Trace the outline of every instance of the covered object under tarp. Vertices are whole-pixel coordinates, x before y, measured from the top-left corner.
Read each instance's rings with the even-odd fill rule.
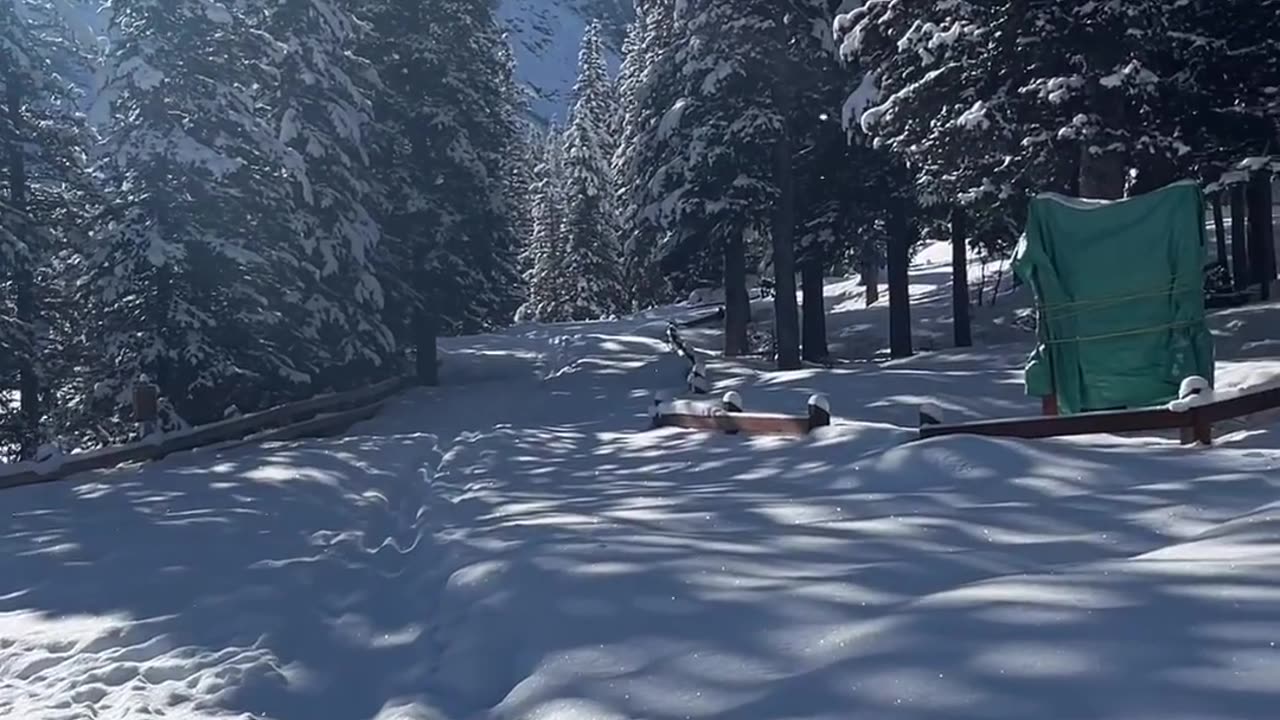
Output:
[[[1182,380],[1196,374],[1213,383],[1214,345],[1205,321],[1203,281],[1206,256],[1203,195],[1197,183],[1180,182],[1140,196],[1117,201],[1082,200],[1054,194],[1043,194],[1031,199],[1026,230],[1015,253],[1013,269],[1032,289],[1036,298],[1039,342],[1026,367],[1026,393],[1040,397],[1055,396],[1060,413],[1159,405],[1175,398]]]

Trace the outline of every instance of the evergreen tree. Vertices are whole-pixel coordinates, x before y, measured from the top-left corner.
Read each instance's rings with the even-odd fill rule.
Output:
[[[610,162],[618,145],[614,131],[617,125],[619,102],[619,91],[615,83],[610,80],[605,55],[602,26],[599,20],[594,20],[587,25],[580,50],[576,80],[572,90],[571,101],[572,115],[589,113],[591,123],[598,129],[601,150]]]
[[[0,2],[0,160],[5,171],[0,175],[0,457],[11,449],[27,458],[57,430],[65,429],[61,416],[74,401],[67,393],[76,381],[75,308],[67,299],[73,295],[74,268],[68,266],[75,238],[97,201],[85,164],[84,151],[90,141],[76,107],[80,97],[68,77],[87,72],[88,59],[75,42],[55,3],[33,0],[20,3]]]
[[[612,89],[605,69],[598,24],[593,24],[584,39],[575,91],[576,100],[564,141],[564,190],[567,202],[562,231],[564,277],[570,294],[567,300],[570,320],[587,320],[610,316],[624,310],[626,296],[622,286],[621,253],[617,239],[617,220],[614,210],[609,128],[613,118]]]
[[[1275,62],[1268,28],[1277,26],[1275,8],[1252,3],[1169,3],[1147,0],[1119,3],[1033,3],[1028,0],[992,5],[969,1],[904,0],[897,3],[868,3],[839,18],[844,54],[875,75],[884,101],[867,113],[864,123],[882,143],[910,162],[922,200],[1017,212],[1029,192],[1055,190],[1109,198],[1147,189],[1192,171],[1207,158],[1220,157],[1229,136],[1256,138],[1268,132],[1262,79]]]
[[[667,235],[663,202],[666,190],[683,178],[683,150],[671,142],[679,129],[680,113],[686,105],[675,102],[679,96],[676,58],[678,27],[670,0],[648,0],[636,4],[636,19],[630,29],[618,83],[619,95],[618,147],[613,159],[616,202],[624,260],[624,281],[634,309],[650,307],[672,299],[672,288],[660,265],[662,241]]]
[[[564,189],[563,136],[553,123],[545,136],[539,162],[536,168],[532,213],[534,230],[524,258],[528,296],[519,314],[521,321],[560,321],[569,319],[567,280],[564,275],[564,248],[563,243],[565,194]]]
[[[507,202],[515,171],[509,154],[518,151],[521,133],[519,97],[513,80],[510,54],[488,0],[451,0],[425,5],[409,5],[382,0],[364,6],[372,28],[361,51],[376,67],[385,87],[375,104],[380,190],[380,222],[389,239],[380,260],[389,288],[388,322],[416,348],[419,376],[426,383],[436,383],[436,338],[442,332],[485,329],[509,320],[519,301],[517,210]]]
[[[734,355],[745,353],[749,310],[745,283],[747,234],[776,229],[775,207],[779,198],[777,153],[786,120],[775,83],[777,56],[786,49],[781,45],[776,5],[765,2],[730,3],[725,0],[689,0],[681,23],[686,34],[676,53],[681,95],[669,108],[664,119],[669,140],[682,156],[679,168],[684,176],[675,183],[669,173],[665,179],[670,185],[662,207],[671,209],[664,219],[671,233],[663,262],[667,269],[710,251],[723,257],[726,316],[725,354]],[[774,274],[785,279],[786,270]]]
[[[369,207],[373,201],[366,133],[372,121],[371,95],[379,91],[370,65],[352,53],[359,33],[365,30],[342,3],[331,0],[284,0],[272,8],[267,27],[279,44],[279,79],[267,104],[285,150],[292,194],[287,207],[289,221],[280,240],[292,246],[301,265],[294,269],[303,299],[294,309],[303,313],[294,319],[304,345],[298,347],[299,358],[313,378],[325,378],[320,387],[350,387],[390,373],[388,363],[396,344],[381,318],[384,295],[374,264],[381,231]]]
[[[151,375],[182,417],[197,422],[221,417],[226,400],[245,387],[279,395],[296,395],[310,380],[289,354],[302,344],[287,319],[301,299],[292,269],[300,265],[291,245],[263,240],[284,235],[291,211],[278,134],[260,114],[259,93],[274,85],[276,46],[261,30],[262,16],[249,14],[253,7],[189,0],[111,0],[111,41],[105,84],[98,101],[111,104],[102,172],[116,192],[114,219],[101,228],[86,267],[95,296],[91,311],[107,363],[101,398],[124,409],[129,385],[142,373]]]

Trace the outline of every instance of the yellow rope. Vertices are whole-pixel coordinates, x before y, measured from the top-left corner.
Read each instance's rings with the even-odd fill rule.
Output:
[[[1204,288],[1197,286],[1188,286],[1180,289],[1176,287],[1167,287],[1157,291],[1146,291],[1129,295],[1102,298],[1061,303],[1051,305],[1037,304],[1037,310],[1041,312],[1049,310],[1055,311],[1062,308],[1085,307],[1116,304],[1133,300],[1154,297],[1169,296],[1182,293],[1202,292]]]
[[[1075,342],[1085,342],[1158,332],[1202,324],[1203,320],[1198,319],[1133,330],[1063,339],[1049,339],[1042,341],[1047,345],[1059,344]]]

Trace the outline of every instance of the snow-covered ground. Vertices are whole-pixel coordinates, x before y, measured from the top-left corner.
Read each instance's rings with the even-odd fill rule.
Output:
[[[1280,425],[1233,426],[1213,450],[1183,448],[1167,437],[1020,442],[958,437],[909,444],[919,402],[933,400],[957,418],[1034,412],[1019,375],[1030,337],[1010,322],[1024,301],[1015,291],[979,312],[978,348],[931,352],[905,361],[873,361],[883,343],[883,307],[864,309],[856,283],[831,283],[832,340],[847,363],[780,374],[752,361],[710,363],[717,390],[738,389],[749,408],[799,412],[813,390],[829,394],[838,423],[808,439],[750,439],[646,428],[651,392],[680,384],[685,368],[662,348],[665,317],[698,312],[675,307],[617,322],[525,327],[448,343],[442,389],[412,391],[346,437],[183,454],[160,462],[0,493],[0,718],[229,718],[427,720],[678,718],[1223,720],[1272,718],[1280,687]],[[1219,386],[1263,384],[1280,376],[1280,303],[1219,313]],[[923,253],[913,279],[918,344],[949,345],[945,248]],[[713,348],[716,330],[697,330],[687,336]]]

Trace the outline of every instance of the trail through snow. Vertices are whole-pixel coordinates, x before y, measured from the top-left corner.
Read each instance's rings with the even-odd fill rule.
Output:
[[[646,428],[649,396],[682,383],[685,367],[662,346],[665,318],[698,312],[675,307],[619,322],[524,327],[446,344],[444,388],[409,392],[344,438],[206,451],[0,494],[0,718],[226,718],[419,720],[765,718],[1224,720],[1269,718],[1280,697],[1280,425],[1236,425],[1212,451],[1186,449],[1168,436],[1025,442],[959,437],[910,444],[918,403],[932,401],[956,419],[1033,412],[1020,383],[1027,336],[1010,322],[1020,302],[1016,291],[978,313],[989,347],[877,363],[882,308],[863,309],[854,283],[831,283],[828,300],[847,363],[832,368],[768,373],[759,363],[711,361],[717,391],[739,390],[749,409],[801,411],[810,392],[827,392],[839,422],[807,439],[752,439]],[[1274,381],[1280,304],[1221,313],[1220,387]],[[914,278],[921,340],[947,327],[944,254],[921,256]],[[696,330],[689,336],[710,349],[715,330]]]

